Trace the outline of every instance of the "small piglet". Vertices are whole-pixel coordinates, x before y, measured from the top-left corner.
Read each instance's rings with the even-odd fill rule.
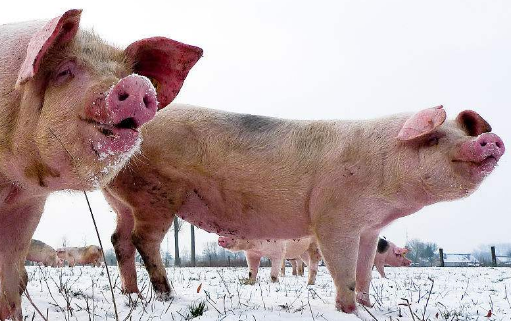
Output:
[[[100,247],[93,245],[89,246],[81,247],[71,247],[59,248],[56,252],[58,256],[63,262],[67,262],[70,267],[74,267],[76,265],[85,265],[100,266],[103,261],[103,254]]]
[[[255,284],[261,257],[266,257],[270,259],[271,263],[271,270],[270,274],[272,282],[277,282],[279,271],[285,259],[298,259],[300,264],[303,263],[301,259],[302,255],[309,268],[309,274],[308,285],[314,284],[317,273],[319,261],[321,257],[318,250],[315,242],[309,237],[293,240],[246,240],[229,237],[219,237],[218,241],[218,245],[231,251],[235,252],[240,251],[244,251],[247,261],[249,269],[249,284]]]
[[[337,289],[336,308],[348,313],[355,312],[357,291],[362,304],[371,304],[363,296],[368,292],[380,230],[395,220],[411,214],[430,204],[462,198],[474,192],[486,176],[492,172],[505,150],[503,141],[491,131],[490,125],[476,112],[468,110],[459,113],[455,119],[446,121],[446,112],[441,106],[411,113],[364,121],[298,121],[224,112],[188,106],[176,106],[158,113],[153,121],[143,128],[145,139],[141,148],[144,161],[131,161],[105,189],[105,194],[118,216],[118,226],[112,237],[122,276],[125,291],[136,291],[135,247],[141,254],[156,291],[171,293],[158,247],[173,221],[173,213],[201,228],[225,236],[246,239],[295,239],[314,236]]]
[[[57,255],[56,251],[50,246],[39,240],[31,239],[30,245],[26,260],[39,263],[45,266],[45,267],[49,266],[54,267],[63,266],[62,262]]]
[[[56,190],[89,190],[106,185],[138,149],[141,141],[140,127],[153,118],[157,110],[171,102],[179,91],[190,69],[202,55],[201,49],[161,37],[138,40],[123,50],[107,44],[91,31],[79,29],[81,10],[70,10],[49,21],[34,21],[0,25],[0,252],[0,321],[8,318],[21,319],[20,294],[24,291],[27,280],[24,264],[31,238],[40,218],[47,195]]]
[[[410,266],[411,262],[405,255],[408,253],[408,249],[404,248],[398,248],[395,244],[384,239],[380,238],[378,242],[376,256],[375,254],[374,265],[381,276],[381,277],[386,278],[384,270],[384,266],[399,267]]]

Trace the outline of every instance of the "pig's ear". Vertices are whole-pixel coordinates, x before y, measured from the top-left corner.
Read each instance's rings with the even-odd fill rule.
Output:
[[[407,141],[412,140],[416,138],[421,137],[433,131],[438,127],[443,124],[446,118],[446,113],[442,106],[437,106],[437,107],[426,109],[416,113],[412,116],[405,122],[398,135],[396,139],[403,141]]]
[[[404,248],[396,248],[398,247],[394,248],[394,253],[397,255],[405,255],[408,251],[408,249]]]
[[[189,71],[202,56],[202,49],[197,47],[178,42],[164,37],[154,37],[137,41],[128,46],[125,50],[126,57],[134,62],[134,73],[148,77],[153,83],[157,91],[157,95],[160,109],[170,104],[179,92]]]
[[[78,31],[81,14],[82,10],[73,9],[66,12],[62,15],[51,20],[40,30],[33,35],[28,43],[26,56],[24,61],[21,66],[16,83],[16,87],[18,87],[34,76],[38,71],[44,56],[52,46],[66,43],[72,40]]]
[[[464,110],[457,116],[456,120],[462,128],[464,128],[467,133],[471,136],[477,137],[483,133],[490,132],[492,131],[490,124],[485,120],[477,113],[473,111],[469,110]]]

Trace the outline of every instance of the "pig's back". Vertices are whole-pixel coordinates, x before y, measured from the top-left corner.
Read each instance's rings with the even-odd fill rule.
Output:
[[[50,257],[56,255],[56,251],[50,246],[38,240],[32,240],[30,245],[28,254],[27,255],[27,260],[31,261],[42,260],[48,257]]]
[[[226,228],[233,234],[224,231],[224,235],[237,235],[241,230],[246,238],[259,238],[269,236],[273,238],[296,238],[309,235],[310,216],[308,211],[310,190],[314,184],[314,175],[323,160],[324,151],[334,140],[334,131],[327,122],[312,122],[290,121],[266,117],[230,113],[181,105],[174,105],[157,113],[156,118],[144,128],[141,159],[148,159],[154,170],[173,180],[179,179],[204,202],[211,213],[199,215],[195,204],[181,217],[211,232],[222,233],[216,226],[226,226],[225,222],[234,222]],[[281,228],[280,223],[287,220],[293,223],[286,229]],[[203,221],[204,216],[215,221]]]

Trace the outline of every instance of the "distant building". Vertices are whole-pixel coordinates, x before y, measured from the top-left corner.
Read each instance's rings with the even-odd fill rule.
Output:
[[[497,265],[500,266],[511,266],[511,257],[507,256],[496,256],[497,261]]]
[[[475,266],[479,266],[480,262],[471,254],[448,254],[444,253],[443,255],[445,267],[460,267]]]

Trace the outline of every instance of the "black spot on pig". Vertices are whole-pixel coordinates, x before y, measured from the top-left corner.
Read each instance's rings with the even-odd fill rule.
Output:
[[[251,132],[263,132],[272,131],[279,125],[281,121],[273,118],[254,115],[246,114],[234,116],[232,117],[238,117],[238,121],[242,129]]]
[[[389,244],[387,240],[380,238],[378,242],[377,248],[377,252],[379,253],[383,253],[387,251],[389,247]]]

